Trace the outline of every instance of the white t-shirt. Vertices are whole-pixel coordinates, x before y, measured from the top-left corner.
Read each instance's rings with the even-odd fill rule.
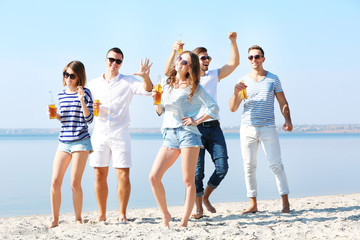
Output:
[[[109,81],[105,80],[103,75],[91,81],[88,86],[92,93],[93,101],[99,100],[101,104],[98,118],[94,116],[95,124],[93,134],[101,134],[110,137],[121,138],[123,133],[127,131],[128,126],[130,122],[129,106],[134,95],[144,95],[151,96],[151,93],[144,90],[143,82],[130,75],[119,74],[114,78]]]
[[[205,73],[205,75],[200,78],[200,84],[205,90],[213,99],[217,104],[217,85],[219,81],[219,77],[220,69],[213,69],[215,70],[210,70]],[[197,115],[195,119],[197,119],[206,114],[207,108],[206,106],[202,106],[202,107]],[[219,114],[217,118],[218,119],[209,118],[207,121],[219,120]]]

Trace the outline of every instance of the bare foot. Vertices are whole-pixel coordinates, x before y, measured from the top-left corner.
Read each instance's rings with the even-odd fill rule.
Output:
[[[194,214],[193,215],[192,213],[191,218],[195,219],[199,219],[203,218],[203,214],[197,213]]]
[[[187,222],[181,221],[181,222],[177,227],[181,228],[182,227],[187,227]]]
[[[204,198],[203,201],[203,203],[209,212],[214,213],[216,213],[216,209],[212,206],[209,200]]]
[[[98,217],[97,221],[100,222],[105,222],[106,220],[106,216],[98,216]]]
[[[283,207],[282,212],[285,213],[289,213],[290,211],[290,204],[288,199],[288,195],[286,194],[287,195],[283,195],[282,198],[282,203]]]
[[[82,219],[77,219],[79,220],[75,220],[75,224],[83,224]]]
[[[197,207],[196,209],[196,213],[191,215],[191,218],[195,219],[199,219],[203,217],[203,210],[202,205],[201,207]]]
[[[127,221],[127,219],[125,215],[119,215],[118,221],[119,220],[121,222],[126,223]]]
[[[290,213],[290,205],[283,205],[283,207],[282,212],[285,213]]]
[[[242,214],[255,213],[258,211],[256,204],[255,206],[250,206],[249,208],[242,212]]]
[[[49,227],[49,228],[53,228],[58,226],[58,221],[53,221]]]
[[[171,219],[171,215],[168,213],[164,215],[163,218],[163,224],[165,227],[169,227],[169,223]]]

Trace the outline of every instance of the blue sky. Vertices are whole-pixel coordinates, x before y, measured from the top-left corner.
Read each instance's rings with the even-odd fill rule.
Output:
[[[58,92],[63,89],[61,75],[64,65],[73,60],[80,60],[85,64],[88,80],[98,77],[105,69],[104,59],[106,51],[115,46],[120,47],[124,53],[124,63],[119,72],[126,74],[131,74],[138,71],[140,58],[149,57],[153,63],[151,78],[155,81],[162,72],[173,43],[181,35],[187,51],[199,46],[206,46],[213,59],[209,69],[222,67],[230,58],[230,42],[227,37],[228,31],[236,31],[238,35],[238,45],[240,53],[240,66],[228,77],[219,84],[218,95],[222,127],[239,126],[242,109],[235,113],[229,111],[228,103],[236,81],[251,70],[247,58],[247,48],[256,43],[264,48],[266,61],[263,67],[279,76],[286,96],[290,105],[293,124],[335,124],[360,122],[359,98],[360,76],[357,72],[360,68],[360,64],[357,58],[360,54],[359,40],[360,36],[360,2],[356,0],[332,1],[216,1],[212,0],[202,1],[64,1],[0,1],[0,26],[1,32],[0,57],[1,75],[0,79],[2,110],[0,121],[0,128],[59,128],[59,122],[48,119],[46,112],[48,100],[48,91]],[[131,127],[160,127],[162,119],[155,114],[150,97],[135,96],[131,105]],[[282,125],[283,119],[276,103],[276,123]]]

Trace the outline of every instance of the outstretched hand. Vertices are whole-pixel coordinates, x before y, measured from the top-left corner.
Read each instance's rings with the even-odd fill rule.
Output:
[[[150,69],[153,63],[149,64],[149,59],[145,58],[144,61],[144,63],[142,59],[141,58],[140,65],[140,69],[137,73],[133,73],[133,75],[137,75],[144,78],[146,77],[148,78],[150,73]]]

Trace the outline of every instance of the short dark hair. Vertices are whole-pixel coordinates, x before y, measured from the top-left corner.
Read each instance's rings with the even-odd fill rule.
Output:
[[[110,52],[114,52],[122,55],[123,60],[124,59],[124,55],[122,51],[117,47],[113,47],[115,48],[112,48],[107,52],[106,57],[109,53]]]
[[[248,53],[252,50],[257,49],[255,50],[260,50],[262,54],[262,57],[264,57],[264,53],[263,49],[259,46],[258,45],[254,45],[252,46],[248,49]]]
[[[196,48],[191,52],[197,55],[201,54],[199,53],[207,52],[207,49],[204,47],[198,47]]]

